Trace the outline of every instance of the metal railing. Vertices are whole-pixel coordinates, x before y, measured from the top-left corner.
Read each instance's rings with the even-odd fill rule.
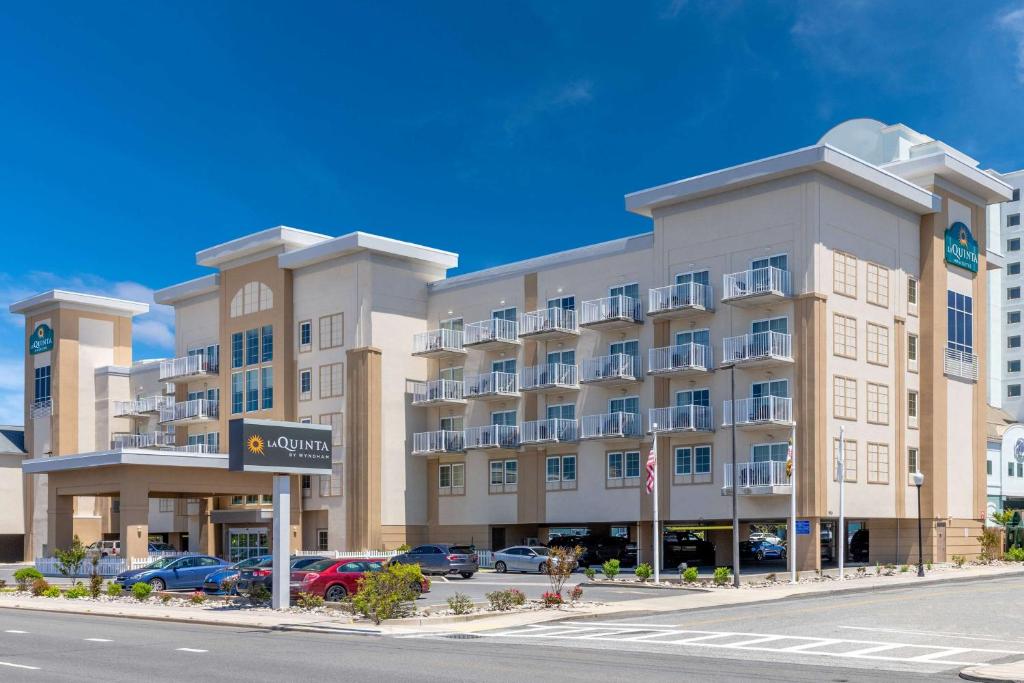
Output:
[[[774,294],[780,296],[791,296],[790,273],[775,267],[764,267],[723,275],[723,300],[733,299],[766,294]]]
[[[654,374],[685,370],[709,370],[713,368],[712,350],[710,346],[701,344],[684,344],[679,345],[649,349],[648,364],[648,372]]]
[[[413,433],[413,454],[454,452],[460,452],[464,450],[464,431],[444,430],[427,432]]]
[[[159,376],[160,381],[172,380],[176,378],[204,374],[212,374],[218,372],[218,363],[209,359],[205,354],[193,355],[160,361]]]
[[[782,461],[763,461],[755,462],[737,463],[735,483],[741,488],[780,486],[787,486],[791,484],[790,478],[786,473],[786,463]],[[732,489],[734,479],[733,476],[732,463],[724,463],[724,470],[723,489]]]
[[[582,417],[580,432],[580,438],[640,437],[642,432],[641,415],[636,413],[628,413],[620,411],[606,414],[588,415]]]
[[[765,423],[792,423],[792,399],[788,397],[770,396],[757,397],[738,399],[735,402],[736,425],[751,425]],[[734,413],[732,401],[723,401],[723,426],[732,426]]]
[[[193,399],[166,406],[161,408],[159,422],[163,423],[189,419],[205,419],[219,417],[219,401],[204,399]]]
[[[978,360],[976,355],[969,352],[946,348],[944,351],[944,374],[963,379],[972,381],[976,381],[978,377]]]
[[[727,365],[740,362],[763,359],[775,358],[783,360],[792,360],[792,335],[768,331],[725,338],[723,342],[723,354],[722,363]]]
[[[612,379],[620,379],[635,380],[639,377],[640,369],[640,363],[638,358],[628,354],[619,353],[595,358],[584,359],[581,364],[581,382],[594,382]]]
[[[523,422],[520,427],[520,443],[572,442],[578,440],[578,422],[573,419],[552,418]]]
[[[518,391],[518,377],[516,373],[500,372],[492,372],[467,377],[464,381],[464,397],[469,398],[480,396],[503,395],[515,395]]]
[[[501,319],[491,319],[467,324],[464,329],[464,346],[492,342],[502,342],[514,344],[519,343],[519,326],[517,321]]]
[[[460,352],[464,351],[464,331],[444,328],[415,334],[413,340],[413,354],[420,354],[443,351]]]
[[[617,295],[583,302],[581,308],[580,324],[585,325],[618,320],[629,320],[641,323],[643,314],[642,303],[640,299],[622,295]]]
[[[205,443],[198,444],[176,445],[172,446],[168,449],[176,452],[197,453],[211,453],[215,452]]]
[[[114,434],[111,445],[113,449],[136,448],[158,448],[174,446],[174,434],[164,431],[151,432],[138,434]]]
[[[465,428],[465,449],[484,448],[517,448],[520,442],[518,425],[484,425],[484,426]]]
[[[579,330],[576,311],[555,307],[525,313],[521,316],[520,327],[520,335],[524,336],[543,333],[562,332],[568,334],[577,334]]]
[[[52,416],[52,398],[46,398],[33,401],[31,405],[30,414],[32,419],[37,419]]]
[[[651,432],[680,431],[710,431],[714,429],[712,408],[709,406],[691,405],[649,409],[648,422]]]
[[[413,384],[412,399],[412,404],[418,404],[448,401],[462,401],[464,397],[464,385],[462,381],[440,379],[423,382],[417,382]]]
[[[648,309],[648,315],[656,315],[660,313],[689,308],[709,310],[713,310],[713,289],[708,285],[691,282],[666,286],[649,290]]]
[[[170,396],[160,395],[152,395],[154,396],[142,397],[128,401],[113,401],[114,417],[141,415],[148,413],[159,412],[160,409],[174,403],[174,398]]]
[[[522,368],[519,387],[524,391],[547,387],[578,388],[578,367],[574,365],[557,363],[549,363],[540,365]]]

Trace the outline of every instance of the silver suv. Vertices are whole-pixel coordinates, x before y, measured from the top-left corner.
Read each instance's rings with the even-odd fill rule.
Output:
[[[449,544],[427,544],[414,547],[409,551],[395,557],[389,562],[399,564],[418,564],[423,574],[458,574],[465,579],[471,578],[479,569],[479,557],[472,546]]]

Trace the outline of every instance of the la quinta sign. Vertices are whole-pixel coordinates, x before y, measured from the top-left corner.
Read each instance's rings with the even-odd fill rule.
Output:
[[[978,245],[969,228],[962,222],[956,221],[945,232],[945,261],[950,264],[975,273],[978,271]]]
[[[280,474],[331,474],[332,460],[332,431],[331,426],[279,421],[236,418],[229,421],[229,469],[236,471],[270,472]]]

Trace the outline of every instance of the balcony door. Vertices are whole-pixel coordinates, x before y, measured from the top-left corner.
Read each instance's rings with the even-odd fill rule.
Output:
[[[550,419],[576,420],[576,415],[575,411],[576,405],[569,403],[571,404],[549,405],[546,409],[546,418]]]
[[[516,374],[516,359],[507,359],[495,361],[492,362],[492,372],[499,372],[511,374]]]
[[[491,425],[510,426],[515,426],[517,414],[513,409],[512,411],[499,411],[491,413]]]
[[[751,265],[751,270],[765,269],[771,267],[783,271],[788,271],[788,255],[784,254],[780,254],[766,258],[752,260]]]
[[[629,284],[623,285],[610,288],[609,293],[610,297],[624,296],[629,297],[635,300],[639,299],[639,286],[636,282]]]
[[[676,406],[688,406],[693,405],[706,407],[710,406],[710,390],[706,389],[696,389],[676,392]]]
[[[639,414],[639,397],[623,397],[609,400],[609,413],[614,413],[618,412]]]
[[[773,287],[781,287],[781,282],[773,280],[772,273],[768,268],[775,268],[781,271],[788,271],[788,255],[782,254],[760,259],[756,259],[751,262],[752,278],[752,283],[753,291],[758,292],[770,291]]]
[[[639,344],[638,340],[630,340],[610,344],[609,349],[609,355],[613,356],[617,354],[622,354],[630,356],[632,360],[630,369],[633,376],[638,375],[641,366],[639,360]]]
[[[440,431],[453,431],[458,432],[464,430],[464,420],[463,416],[449,416],[440,418]]]
[[[576,362],[574,349],[559,351],[549,352],[546,357],[546,362],[549,364],[575,365]]]
[[[751,397],[758,398],[770,396],[781,397],[789,397],[789,380],[783,379],[781,380],[776,380],[752,383],[751,388]]]
[[[461,382],[464,378],[464,368],[460,366],[461,367],[454,367],[444,368],[439,371],[439,379],[448,381]]]
[[[754,444],[751,448],[751,457],[753,462],[785,462],[787,458],[788,448],[788,443],[782,442],[781,443],[759,444]]]
[[[676,284],[678,285],[694,283],[709,286],[709,270],[702,270],[704,271],[699,271],[684,273],[676,275]]]
[[[708,329],[700,329],[696,330],[690,330],[683,332],[676,333],[676,345],[679,346],[690,344],[708,347],[710,344],[710,333]]]
[[[499,309],[492,311],[492,319],[496,320],[515,321],[517,320],[517,311],[516,307],[508,307],[510,308]]]
[[[575,296],[564,296],[562,297],[552,298],[547,301],[547,308],[551,309],[556,308],[564,310],[575,310]]]
[[[764,332],[776,332],[782,334],[789,334],[788,329],[788,317],[779,317],[777,318],[753,321],[751,324],[751,333],[756,334]]]

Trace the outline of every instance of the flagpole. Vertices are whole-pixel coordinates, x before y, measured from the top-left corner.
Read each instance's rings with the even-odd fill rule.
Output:
[[[654,464],[653,481],[654,479],[653,494],[653,530],[654,534],[653,541],[654,577],[654,584],[660,583],[660,566],[661,562],[660,553],[660,533],[659,510],[659,498],[657,452],[658,445],[657,438],[657,426],[656,424],[651,426],[654,433],[653,444]]]
[[[845,503],[844,499],[845,477],[845,426],[841,424],[839,439],[839,460],[836,473],[839,479],[839,515],[838,534],[833,534],[833,541],[838,537],[838,572],[839,580],[844,580],[845,540]],[[833,542],[833,554],[837,545]]]
[[[791,464],[790,481],[791,488],[790,517],[789,545],[791,576],[791,583],[797,584],[797,535],[796,531],[797,515],[797,492],[796,451],[795,442],[796,430],[795,423],[791,430],[790,443],[790,460]]]

